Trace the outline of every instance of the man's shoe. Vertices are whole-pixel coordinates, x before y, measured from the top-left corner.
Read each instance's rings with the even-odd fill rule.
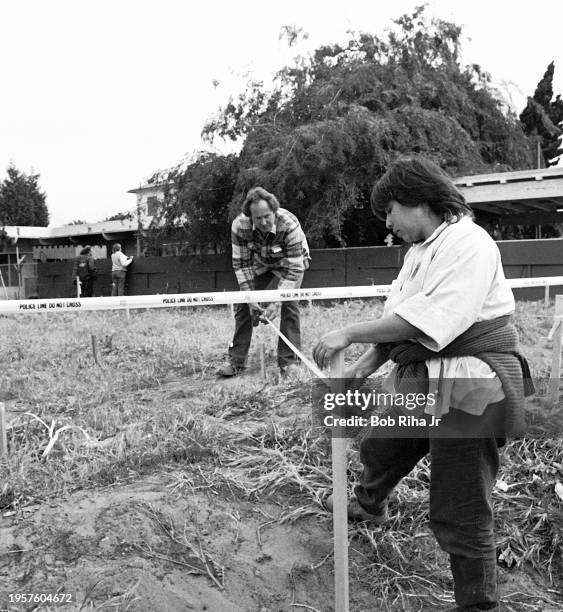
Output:
[[[368,521],[379,525],[388,521],[389,517],[386,503],[382,504],[381,512],[373,514],[367,511],[362,507],[355,496],[352,496],[348,501],[347,512],[349,521]],[[323,501],[325,507],[328,511],[333,512],[334,504],[333,494],[332,494]]]
[[[217,375],[224,377],[233,377],[239,375],[245,371],[245,367],[238,367],[231,364],[228,364],[223,366],[217,370]]]

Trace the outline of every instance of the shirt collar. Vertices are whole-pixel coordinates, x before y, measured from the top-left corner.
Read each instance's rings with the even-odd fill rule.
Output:
[[[418,244],[426,245],[433,241],[448,227],[454,222],[461,223],[466,221],[466,219],[470,219],[470,216],[464,215],[456,221],[445,221],[437,227],[431,235],[425,240]]]

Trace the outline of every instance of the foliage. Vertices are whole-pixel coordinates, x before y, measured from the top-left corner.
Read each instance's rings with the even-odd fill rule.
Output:
[[[202,136],[210,141],[219,138],[245,141],[240,156],[240,172],[231,205],[231,214],[235,213],[242,195],[248,188],[259,184],[274,192],[283,205],[299,216],[314,246],[356,245],[379,242],[386,233],[385,229],[372,215],[367,204],[371,187],[390,162],[399,155],[415,152],[429,156],[454,175],[526,168],[533,163],[532,147],[515,115],[505,112],[490,85],[490,77],[476,65],[462,67],[459,59],[461,27],[449,22],[427,18],[422,6],[409,15],[405,15],[394,22],[395,27],[381,37],[365,33],[353,35],[345,46],[331,45],[319,48],[309,58],[297,57],[294,65],[283,68],[278,74],[270,91],[260,82],[251,82],[237,100],[231,100],[204,128]],[[292,42],[299,32],[287,32],[288,39]]]
[[[120,212],[105,218],[101,221],[127,220],[132,221],[134,221],[136,217],[136,216],[134,212],[130,211],[126,212]]]
[[[7,233],[4,228],[0,227],[0,250],[4,250],[5,246],[9,244],[9,237]]]
[[[201,247],[212,246],[227,246],[230,242],[230,235],[228,231],[228,204],[232,199],[239,168],[239,160],[237,155],[220,155],[208,152],[200,152],[186,168],[179,167],[171,170],[165,176],[159,175],[158,180],[163,186],[166,198],[152,222],[152,236],[153,246],[160,244],[165,240],[171,240],[179,244]]]
[[[18,170],[14,165],[10,165],[7,170],[7,177],[0,186],[0,224],[4,225],[25,226],[47,226],[49,221],[49,215],[46,203],[46,195],[40,189],[38,184],[39,174],[26,174]]]
[[[534,93],[533,97],[529,97],[527,104],[520,116],[520,120],[523,124],[525,133],[539,140],[544,159],[547,166],[556,165],[559,160],[559,156],[563,153],[562,143],[563,123],[563,100],[559,93],[553,101],[553,88],[554,62],[552,61],[548,66]]]

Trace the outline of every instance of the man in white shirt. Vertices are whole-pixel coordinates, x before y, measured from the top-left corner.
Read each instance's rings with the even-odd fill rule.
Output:
[[[428,452],[431,458],[430,524],[441,547],[449,553],[458,611],[498,610],[494,521],[491,497],[499,465],[498,446],[504,445],[504,435],[521,431],[525,389],[523,378],[528,365],[519,353],[517,332],[509,317],[514,310],[514,299],[505,279],[497,246],[484,230],[474,223],[471,209],[447,175],[436,165],[422,158],[414,157],[397,161],[374,187],[371,200],[374,212],[384,214],[388,229],[411,245],[380,319],[354,324],[325,335],[314,349],[313,355],[319,366],[327,366],[334,354],[353,343],[374,344],[346,373],[346,378],[362,380],[390,359],[396,364],[386,384],[394,399],[404,389],[421,391],[426,400],[417,415],[441,419],[439,428],[433,432],[425,426],[415,433],[412,426],[406,436],[397,428],[383,432],[372,426],[360,443],[360,456],[364,469],[348,509],[349,518],[383,523],[387,518],[387,499],[396,485]],[[400,424],[399,415],[407,416],[410,409],[394,405],[384,413]],[[333,507],[329,497],[327,507]]]
[[[121,296],[125,295],[125,283],[127,267],[130,265],[133,260],[133,256],[127,256],[122,252],[120,243],[115,243],[112,248],[112,296]]]

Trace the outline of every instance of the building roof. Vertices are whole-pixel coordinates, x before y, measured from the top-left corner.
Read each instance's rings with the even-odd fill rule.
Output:
[[[101,235],[108,240],[114,239],[119,235],[126,233],[135,232],[139,229],[137,220],[115,220],[96,223],[68,225],[51,227],[19,226],[4,226],[3,229],[14,244],[19,239],[33,239],[41,241],[50,241],[68,238],[80,239],[95,235]]]
[[[550,223],[563,221],[563,167],[551,167],[542,169],[475,175],[455,178],[454,182],[473,209],[500,216],[502,221],[518,224]]]

